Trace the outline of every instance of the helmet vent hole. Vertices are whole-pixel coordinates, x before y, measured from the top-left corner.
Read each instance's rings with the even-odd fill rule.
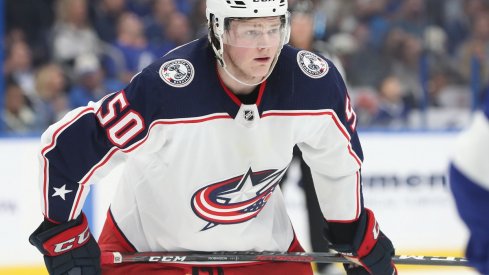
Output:
[[[245,6],[247,5],[242,1],[234,1],[236,5],[240,5]]]
[[[258,9],[257,11],[255,8],[254,13],[258,13]]]
[[[273,12],[276,12],[276,9],[274,7]]]

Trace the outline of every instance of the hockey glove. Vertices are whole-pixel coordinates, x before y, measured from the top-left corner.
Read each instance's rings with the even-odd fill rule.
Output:
[[[98,244],[92,237],[89,230],[87,220],[83,212],[78,218],[69,222],[60,224],[55,224],[46,220],[33,232],[29,238],[29,242],[36,247],[44,256],[45,264],[48,270],[49,274],[60,275],[70,274],[85,275],[94,275],[101,274],[100,259],[100,250]]]
[[[396,275],[397,271],[395,266],[392,261],[392,257],[395,251],[391,241],[381,231],[372,211],[366,208],[360,218],[353,240],[352,244],[333,244],[332,248],[344,256],[352,262],[351,264],[343,264],[348,275]]]

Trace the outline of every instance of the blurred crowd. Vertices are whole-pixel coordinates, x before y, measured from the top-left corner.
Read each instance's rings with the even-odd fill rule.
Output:
[[[444,127],[456,126],[462,113],[470,113],[489,86],[489,0],[289,0],[292,30],[290,45],[318,52],[334,61],[345,79],[359,118],[359,127],[378,127],[395,128],[416,127],[422,124],[420,118],[429,111],[444,110],[445,116],[434,119]],[[72,109],[100,99],[107,94],[122,89],[137,72],[173,48],[207,34],[204,0],[5,0],[5,58],[3,71],[5,82],[4,104],[0,132],[9,133],[39,133]]]

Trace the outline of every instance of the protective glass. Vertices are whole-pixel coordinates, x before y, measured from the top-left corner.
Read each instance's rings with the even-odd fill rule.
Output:
[[[253,18],[225,18],[225,30],[223,36],[223,43],[229,45],[236,47],[251,48],[259,48],[280,47],[284,44],[290,28],[289,21],[289,16],[288,14],[284,16]]]

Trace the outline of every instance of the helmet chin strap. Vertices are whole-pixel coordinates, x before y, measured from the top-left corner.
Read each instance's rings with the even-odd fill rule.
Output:
[[[271,73],[269,73],[264,77],[263,77],[261,81],[256,83],[247,83],[240,80],[236,77],[230,72],[228,71],[227,66],[222,66],[222,67],[226,74],[230,77],[235,81],[243,85],[248,86],[255,86],[260,84],[264,81],[265,81],[268,76]]]

